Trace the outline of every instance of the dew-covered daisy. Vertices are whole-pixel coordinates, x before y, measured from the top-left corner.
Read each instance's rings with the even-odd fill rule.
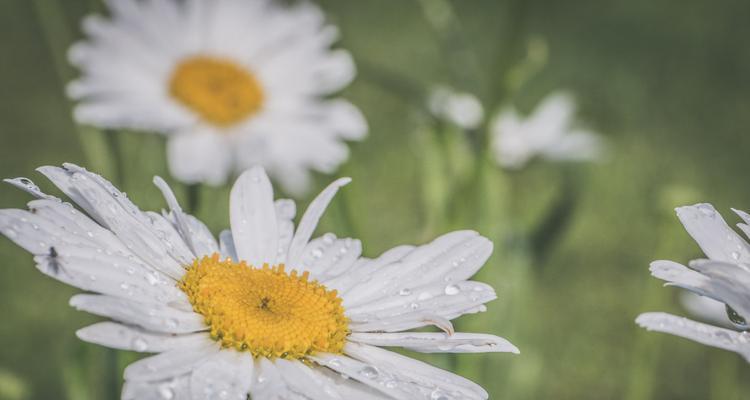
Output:
[[[635,321],[647,329],[673,334],[711,346],[737,352],[750,362],[750,335],[746,331],[748,327],[747,321],[750,317],[750,244],[727,224],[719,213],[709,203],[677,208],[677,215],[688,232],[701,248],[708,259],[692,260],[687,266],[671,261],[661,260],[653,262],[650,267],[652,275],[660,279],[667,281],[667,285],[681,287],[697,294],[723,303],[728,317],[737,329],[729,329],[702,323],[665,313],[655,312],[641,314]],[[742,211],[734,210],[744,222],[737,225],[746,235],[750,235],[750,215]]]
[[[69,60],[81,70],[81,76],[69,85],[68,94],[79,102],[73,114],[78,122],[106,128],[126,128],[165,134],[168,139],[168,162],[172,174],[182,182],[222,184],[233,171],[242,171],[253,165],[261,165],[290,192],[297,194],[306,190],[310,170],[330,173],[348,157],[348,148],[342,140],[358,140],[366,136],[367,124],[358,109],[348,102],[330,95],[347,85],[355,75],[355,67],[348,52],[330,47],[338,38],[337,28],[327,24],[320,9],[307,1],[288,7],[269,0],[108,0],[111,17],[94,15],[84,18],[82,26],[87,37],[70,48]]]
[[[570,95],[558,92],[547,96],[528,117],[523,117],[513,108],[504,109],[493,120],[490,127],[493,149],[497,163],[504,168],[519,169],[536,157],[554,161],[591,161],[599,158],[603,150],[603,145],[599,136],[591,132],[575,127],[574,123],[576,104]]]
[[[274,201],[272,187],[263,169],[257,166],[241,174],[230,193],[230,227],[215,239],[203,223],[182,211],[170,188],[158,176],[154,181],[163,194],[170,211],[144,213],[104,178],[69,163],[61,167],[43,167],[38,169],[80,208],[43,193],[26,177],[8,181],[37,197],[27,205],[30,210],[0,209],[0,232],[32,254],[40,272],[91,293],[73,296],[71,306],[110,319],[79,330],[76,335],[83,340],[118,349],[157,353],[134,363],[126,368],[123,399],[246,399],[248,392],[255,399],[486,399],[489,395],[474,382],[381,347],[400,347],[419,352],[519,352],[505,339],[487,334],[454,332],[451,320],[465,314],[486,311],[485,303],[497,298],[491,286],[468,279],[478,271],[492,252],[492,242],[472,231],[455,231],[423,246],[398,246],[373,259],[361,257],[361,241],[327,234],[311,240],[320,217],[338,189],[350,181],[346,178],[335,181],[314,199],[294,229],[295,203],[287,198]],[[441,331],[409,331],[430,326]]]

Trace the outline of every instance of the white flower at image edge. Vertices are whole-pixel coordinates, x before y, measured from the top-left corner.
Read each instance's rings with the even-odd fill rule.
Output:
[[[692,260],[687,266],[672,261],[660,260],[651,263],[650,270],[654,277],[667,281],[668,286],[676,286],[719,302],[724,306],[728,322],[733,323],[735,330],[694,321],[662,312],[653,312],[641,314],[635,322],[649,330],[664,332],[690,339],[703,344],[735,352],[741,355],[750,362],[750,334],[746,332],[748,328],[747,321],[750,317],[750,257],[750,244],[729,226],[712,205],[706,203],[677,208],[677,215],[687,231],[698,244],[708,259]],[[744,222],[737,225],[746,235],[750,235],[750,215],[740,210],[733,210]],[[726,326],[719,316],[702,315],[705,318]]]
[[[67,86],[69,96],[79,101],[73,113],[78,122],[104,128],[125,128],[164,134],[168,137],[167,156],[171,174],[185,183],[223,184],[233,171],[242,171],[253,165],[262,165],[289,193],[302,194],[308,187],[310,169],[330,174],[347,158],[349,150],[343,140],[360,140],[367,134],[367,123],[357,108],[345,100],[329,97],[344,87],[356,76],[354,64],[348,51],[329,48],[338,39],[338,29],[325,23],[325,16],[317,6],[307,2],[287,7],[271,1],[213,0],[111,0],[107,2],[111,18],[91,14],[81,24],[87,38],[73,45],[69,52],[69,61],[80,69],[81,76]]]
[[[552,161],[593,161],[599,159],[602,155],[604,148],[601,138],[594,133],[573,127],[576,108],[574,100],[566,93],[554,93],[546,97],[528,117],[524,118],[513,108],[503,109],[490,123],[490,132],[492,139],[492,146],[497,163],[502,167],[510,169],[520,169],[536,157]]]
[[[182,211],[168,185],[158,177],[153,180],[163,194],[170,211],[144,213],[104,178],[69,163],[61,167],[38,168],[83,211],[43,192],[26,177],[6,180],[37,198],[28,203],[29,210],[0,209],[0,232],[32,254],[40,272],[90,293],[75,295],[69,302],[75,308],[111,319],[77,331],[82,340],[118,349],[160,354],[140,360],[126,367],[122,399],[201,399],[214,398],[244,400],[249,393],[253,399],[487,399],[488,393],[470,380],[380,347],[400,347],[419,352],[518,352],[517,348],[503,338],[487,334],[454,332],[451,320],[465,314],[486,311],[485,303],[497,298],[492,286],[469,280],[491,256],[492,242],[472,231],[455,231],[422,246],[400,245],[373,259],[361,257],[361,241],[327,234],[311,239],[319,219],[339,188],[349,182],[348,178],[336,180],[314,199],[294,229],[295,203],[287,198],[274,201],[272,187],[264,170],[258,166],[241,174],[230,193],[230,226],[215,239],[203,223]],[[408,331],[428,326],[438,327],[442,332]]]

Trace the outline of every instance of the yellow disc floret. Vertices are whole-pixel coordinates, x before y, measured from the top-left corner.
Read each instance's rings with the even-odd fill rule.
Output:
[[[348,322],[336,290],[330,290],[316,281],[309,281],[307,271],[300,276],[294,270],[287,274],[283,265],[271,267],[254,268],[243,262],[234,262],[230,259],[220,260],[219,255],[215,254],[194,261],[178,285],[187,295],[195,311],[203,315],[213,338],[224,346],[250,352],[257,357],[298,359],[317,352],[341,353],[348,333]]]
[[[259,110],[263,104],[264,96],[262,88],[252,73],[245,68],[229,60],[213,57],[197,56],[182,60],[173,71],[169,87],[169,91],[171,95],[210,123],[224,127],[234,124],[241,121]]]

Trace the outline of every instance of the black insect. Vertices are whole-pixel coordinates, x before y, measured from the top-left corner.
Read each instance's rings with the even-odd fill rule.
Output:
[[[47,257],[48,263],[48,268],[55,276],[59,274],[62,269],[62,267],[58,259],[58,254],[54,246],[49,248],[49,253]]]

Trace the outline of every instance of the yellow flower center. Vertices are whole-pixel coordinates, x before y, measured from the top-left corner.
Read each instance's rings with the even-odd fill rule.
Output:
[[[287,274],[283,265],[271,267],[253,268],[244,262],[236,263],[229,259],[221,261],[217,253],[194,261],[178,285],[187,294],[195,312],[202,314],[210,328],[211,337],[225,346],[251,352],[255,357],[298,359],[317,352],[341,353],[348,333],[348,322],[336,290],[330,290],[316,281],[308,281],[308,271],[299,276],[294,270]]]
[[[169,91],[171,95],[183,104],[198,114],[205,120],[219,126],[225,127],[241,121],[259,110],[263,104],[264,94],[261,86],[253,74],[245,68],[229,60],[203,56],[188,57],[178,65],[173,72],[169,86]]]

